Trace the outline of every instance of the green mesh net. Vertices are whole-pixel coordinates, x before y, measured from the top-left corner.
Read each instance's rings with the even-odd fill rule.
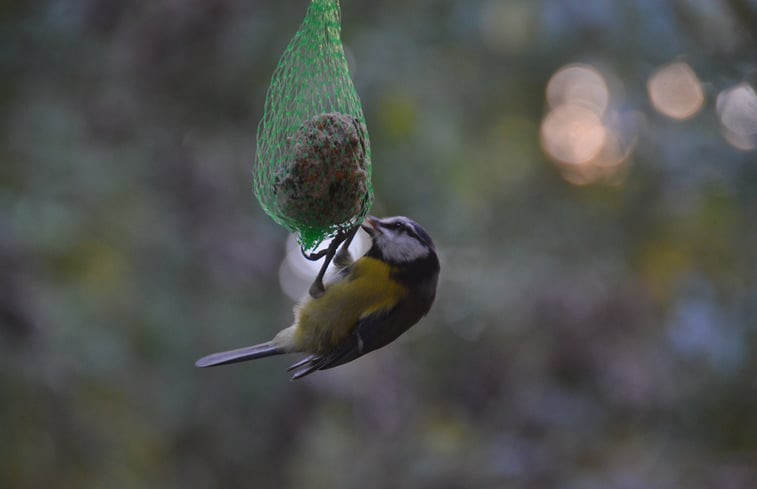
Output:
[[[370,145],[360,100],[350,77],[340,36],[341,24],[339,0],[313,0],[309,6],[305,19],[286,49],[276,68],[266,97],[264,114],[257,131],[257,154],[254,169],[254,191],[264,210],[277,222],[298,235],[299,242],[304,249],[312,249],[325,239],[362,222],[372,203]]]

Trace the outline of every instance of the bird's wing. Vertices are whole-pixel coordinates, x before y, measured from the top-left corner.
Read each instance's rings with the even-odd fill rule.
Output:
[[[399,330],[392,328],[393,324],[402,324],[401,317],[402,311],[396,307],[391,310],[369,315],[359,321],[353,332],[336,348],[332,352],[321,355],[312,355],[307,357],[291,366],[288,370],[294,370],[304,366],[292,376],[292,380],[299,379],[316,371],[332,368],[351,361],[371,351],[384,346],[398,337],[405,329]]]

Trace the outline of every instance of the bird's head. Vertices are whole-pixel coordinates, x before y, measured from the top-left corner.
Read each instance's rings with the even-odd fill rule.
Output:
[[[369,256],[375,256],[391,264],[400,265],[407,265],[428,258],[436,258],[435,248],[430,236],[421,226],[414,221],[404,216],[397,216],[380,219],[370,216],[365,219],[362,227],[369,235],[374,243],[368,253]]]

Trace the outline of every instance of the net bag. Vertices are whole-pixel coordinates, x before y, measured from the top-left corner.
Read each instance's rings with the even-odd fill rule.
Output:
[[[303,249],[312,249],[325,239],[361,223],[372,203],[370,144],[359,97],[351,80],[340,36],[341,25],[339,0],[312,0],[303,22],[283,54],[274,72],[266,98],[264,114],[257,131],[257,152],[254,167],[254,191],[264,211],[277,222],[296,234]]]

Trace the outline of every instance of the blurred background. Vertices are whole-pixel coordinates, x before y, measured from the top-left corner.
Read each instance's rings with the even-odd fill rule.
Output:
[[[107,0],[46,1],[0,3],[0,486],[6,488],[384,488],[753,489],[757,484],[757,3],[753,0],[416,0],[343,0],[343,37],[355,83],[361,95],[372,141],[376,215],[406,214],[420,221],[435,239],[443,261],[438,300],[428,317],[395,343],[354,363],[291,383],[285,370],[296,356],[208,370],[192,367],[199,355],[263,341],[291,322],[291,307],[313,273],[296,260],[296,245],[262,211],[251,190],[256,129],[272,70],[305,14],[307,0],[162,0],[150,2]]]

